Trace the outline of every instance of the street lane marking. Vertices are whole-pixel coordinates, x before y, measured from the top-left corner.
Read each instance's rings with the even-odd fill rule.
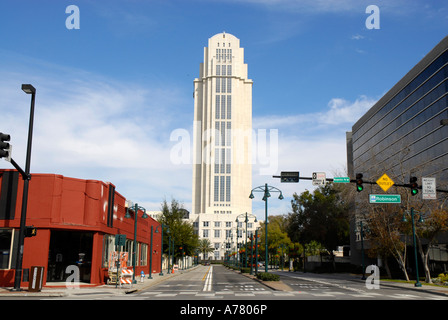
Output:
[[[207,270],[207,271],[202,279],[203,282],[204,280],[208,274],[208,273],[212,266],[210,266]]]
[[[206,279],[204,284],[203,291],[211,291],[212,280],[213,276],[213,266],[210,266],[210,267],[206,275]]]

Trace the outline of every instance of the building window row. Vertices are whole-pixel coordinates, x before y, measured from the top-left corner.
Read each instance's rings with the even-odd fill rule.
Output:
[[[226,119],[231,120],[232,102],[231,95],[216,95],[215,102],[215,119]]]
[[[231,201],[231,177],[229,176],[215,176],[214,179],[214,201],[229,202]]]
[[[224,77],[222,78],[216,78],[216,88],[215,92],[218,93],[231,93],[232,85],[232,78],[228,77]]]
[[[219,62],[232,62],[232,49],[225,49],[217,48],[216,51],[216,60]]]
[[[216,65],[216,75],[219,76],[231,76],[232,74],[232,65]]]

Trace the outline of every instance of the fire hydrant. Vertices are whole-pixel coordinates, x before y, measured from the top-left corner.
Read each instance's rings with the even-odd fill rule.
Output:
[[[141,271],[140,280],[140,282],[143,282],[145,277],[145,275],[143,271]]]

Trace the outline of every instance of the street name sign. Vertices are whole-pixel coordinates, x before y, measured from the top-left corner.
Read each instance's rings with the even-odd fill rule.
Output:
[[[422,198],[425,199],[437,199],[436,190],[436,178],[430,177],[422,177]]]
[[[386,175],[388,174],[383,174],[376,182],[382,189],[385,193],[394,183],[395,182]]]
[[[369,197],[369,202],[372,203],[401,203],[401,196],[398,194],[370,194]]]
[[[350,178],[348,177],[334,177],[333,180],[334,183],[350,183]]]
[[[324,172],[313,172],[312,177],[312,184],[315,185],[325,185],[326,181],[326,173]]]

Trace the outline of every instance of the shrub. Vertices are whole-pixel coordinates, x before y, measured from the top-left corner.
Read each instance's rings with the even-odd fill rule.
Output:
[[[248,268],[242,267],[241,269],[241,273],[250,273],[250,268]]]
[[[270,273],[262,272],[257,274],[257,278],[263,281],[279,281],[280,279],[279,275]]]

